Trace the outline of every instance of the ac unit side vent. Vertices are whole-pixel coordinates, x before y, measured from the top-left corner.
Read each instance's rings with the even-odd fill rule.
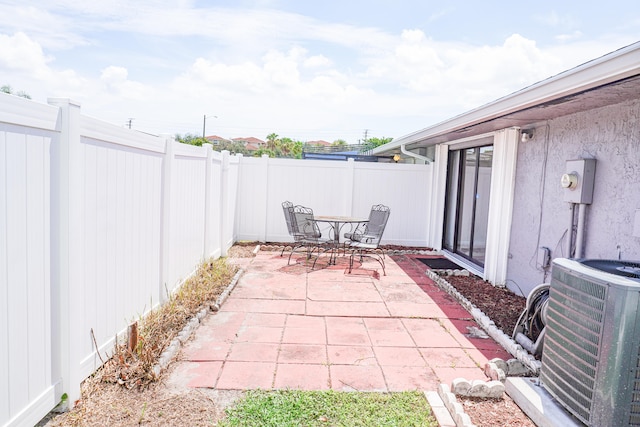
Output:
[[[622,427],[631,426],[640,427],[640,279],[631,275],[640,273],[640,262],[630,262],[617,260],[578,260],[558,258],[553,261],[548,303],[545,342],[541,360],[540,383],[565,409],[589,427],[610,426]]]
[[[580,338],[581,342],[585,342],[585,350],[594,346],[598,346],[602,330],[602,324],[593,321],[588,317],[583,316],[583,314],[562,306],[562,304],[555,300],[549,302],[547,310],[548,314],[553,316],[558,322],[558,327],[565,331],[564,335],[576,336]],[[592,354],[597,354],[597,349],[589,351]]]
[[[564,403],[571,413],[584,423],[588,424],[591,411],[592,399],[586,397],[575,390],[572,383],[567,383],[562,377],[558,376],[553,372],[544,372],[541,377],[546,390],[556,399]]]
[[[594,393],[593,381],[586,380],[585,383],[574,379],[568,380],[567,378],[566,371],[563,370],[561,365],[550,361],[550,367],[554,368],[552,372],[548,374],[547,379],[554,379],[554,384],[562,383],[562,384],[570,386],[568,390],[564,390],[564,392],[572,396],[572,400],[576,401],[585,408],[590,406]]]
[[[557,279],[564,283],[574,290],[579,291],[587,295],[590,295],[599,300],[605,300],[607,289],[606,287],[594,282],[586,280],[582,277],[573,274],[567,271],[557,271]]]
[[[607,295],[607,288],[597,283],[585,280],[564,269],[554,268],[552,272],[552,281],[547,316],[547,332],[543,354],[543,369],[541,373],[541,379],[546,389],[570,411],[585,424],[589,424],[595,391],[596,378],[601,347],[605,303]]]
[[[567,340],[556,334],[556,331],[550,331],[544,339],[549,341],[552,345],[549,351],[549,356],[553,355],[552,359],[550,358],[549,362],[558,366],[558,369],[565,370],[571,370],[566,375],[573,375],[572,380],[579,382],[593,388],[598,362],[596,357],[588,357],[574,347],[566,345]]]
[[[562,311],[567,312],[567,318],[579,317],[579,320],[573,323],[578,323],[583,321],[587,322],[581,327],[590,329],[594,333],[598,334],[602,331],[599,329],[603,319],[603,308],[594,308],[578,303],[573,299],[565,295],[559,295],[554,301],[556,307],[562,307]]]
[[[630,409],[629,424],[631,426],[640,426],[640,346],[637,353],[638,357],[635,365],[635,369],[633,387],[633,391],[631,399]]]

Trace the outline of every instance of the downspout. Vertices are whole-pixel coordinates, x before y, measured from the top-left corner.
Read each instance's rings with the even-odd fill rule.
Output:
[[[408,151],[405,147],[406,144],[402,144],[401,146],[400,144],[400,149],[403,154],[410,157],[421,160],[426,162],[426,164],[429,164],[433,161],[427,157]]]

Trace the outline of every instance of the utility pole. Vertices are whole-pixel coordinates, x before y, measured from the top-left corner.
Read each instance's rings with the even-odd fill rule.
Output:
[[[134,118],[129,118],[128,121],[128,128],[131,129],[132,127],[132,120],[133,122]]]
[[[368,129],[365,129],[364,132],[364,141],[365,145],[367,143],[368,135]]]
[[[206,136],[206,123],[207,115],[204,115],[203,118],[203,132],[202,137],[205,138]],[[216,117],[218,116],[212,115],[208,117],[218,118]]]

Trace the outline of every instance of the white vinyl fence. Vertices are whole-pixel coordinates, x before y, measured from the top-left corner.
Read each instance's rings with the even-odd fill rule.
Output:
[[[381,203],[390,207],[391,212],[383,238],[382,244],[397,244],[409,246],[426,246],[429,240],[430,208],[432,169],[430,165],[383,163],[371,163],[348,161],[303,160],[263,158],[241,158],[236,227],[238,240],[282,242],[291,241],[288,235],[281,204],[285,200],[312,208],[317,215],[334,215],[367,217],[372,205]]]
[[[205,258],[222,256],[234,241],[235,195],[239,159],[204,148],[178,144],[169,137],[155,137],[115,126],[81,115],[79,106],[67,100],[53,99],[46,105],[3,94],[0,98],[0,425],[33,425],[52,409],[66,392],[71,402],[79,397],[79,384],[101,364],[97,351],[105,357],[113,349],[115,336],[126,330],[127,325],[156,306]]]
[[[115,336],[124,332],[128,324],[164,301],[204,258],[224,256],[235,240],[290,241],[280,204],[285,200],[312,207],[317,214],[367,216],[372,204],[384,203],[392,209],[383,242],[424,247],[428,241],[432,167],[423,165],[365,163],[237,157],[212,151],[210,147],[194,147],[177,143],[169,136],[156,137],[108,124],[82,115],[78,104],[65,99],[51,99],[47,105],[0,93],[0,426],[32,426],[51,410],[66,392],[72,404],[79,396],[81,382],[101,365],[98,351],[104,358],[113,349]]]

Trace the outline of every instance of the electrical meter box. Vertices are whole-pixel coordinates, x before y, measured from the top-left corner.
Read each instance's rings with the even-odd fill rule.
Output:
[[[570,160],[566,161],[566,173],[561,178],[561,184],[564,189],[564,202],[584,204],[592,204],[595,173],[596,159],[579,159],[577,160]]]

